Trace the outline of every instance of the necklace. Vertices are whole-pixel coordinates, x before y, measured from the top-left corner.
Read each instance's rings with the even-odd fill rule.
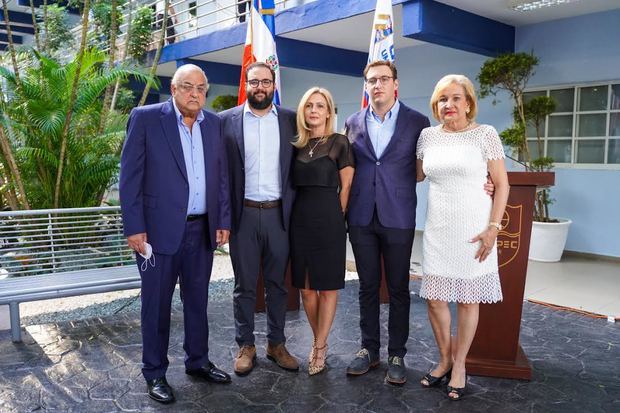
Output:
[[[466,126],[464,128],[456,130],[451,130],[446,128],[445,124],[442,125],[442,129],[446,132],[451,133],[457,133],[462,132],[466,130],[471,127],[472,123],[473,122],[468,122]]]
[[[314,151],[319,144],[321,143],[322,139],[323,138],[318,138],[317,141],[310,150],[309,153],[309,155],[312,159],[314,152]]]

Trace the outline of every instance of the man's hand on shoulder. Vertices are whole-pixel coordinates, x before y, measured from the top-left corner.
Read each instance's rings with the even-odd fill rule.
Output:
[[[491,197],[493,197],[495,189],[495,187],[491,179],[490,175],[487,175],[487,181],[484,185],[484,189],[487,194]]]
[[[217,230],[216,231],[216,238],[217,246],[219,247],[229,242],[230,231],[228,230],[223,230],[219,229]]]
[[[133,250],[139,253],[143,254],[147,253],[144,245],[147,241],[147,233],[138,233],[127,237],[128,246]]]

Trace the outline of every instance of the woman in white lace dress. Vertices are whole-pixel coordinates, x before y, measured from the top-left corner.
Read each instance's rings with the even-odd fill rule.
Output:
[[[426,387],[438,386],[446,377],[449,381],[447,395],[452,400],[459,400],[465,394],[466,386],[465,360],[477,328],[479,309],[479,303],[493,303],[502,300],[495,243],[508,197],[509,189],[503,149],[498,135],[494,127],[475,123],[477,107],[474,89],[470,80],[461,75],[447,75],[438,82],[431,98],[431,108],[440,125],[423,129],[418,142],[417,163],[418,182],[429,178],[428,208],[423,241],[423,278],[420,296],[427,299],[429,317],[440,353],[439,365],[422,379],[421,384]],[[457,335],[451,340],[449,302],[457,302]],[[482,187],[487,178],[488,172],[495,186],[495,195],[491,199]]]

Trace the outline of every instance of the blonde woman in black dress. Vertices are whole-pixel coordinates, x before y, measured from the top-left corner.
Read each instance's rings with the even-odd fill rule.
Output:
[[[309,358],[308,372],[312,376],[324,370],[327,353],[327,340],[335,315],[339,288],[344,288],[346,249],[345,215],[354,171],[353,155],[347,137],[334,132],[335,110],[332,96],[325,88],[313,87],[306,92],[300,101],[297,112],[297,124],[299,135],[293,144],[297,149],[292,178],[297,190],[291,221],[291,252],[293,285],[301,291],[303,304],[314,338]]]

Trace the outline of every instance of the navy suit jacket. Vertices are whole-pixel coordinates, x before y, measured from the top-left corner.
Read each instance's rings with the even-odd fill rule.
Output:
[[[229,174],[231,183],[230,190],[230,197],[232,208],[232,231],[235,232],[239,227],[244,207],[245,183],[245,156],[243,126],[243,114],[244,104],[219,113],[222,124],[223,138],[228,161]],[[291,176],[291,170],[294,157],[294,148],[291,143],[296,134],[296,116],[295,112],[281,107],[277,107],[280,141],[280,163],[282,211],[282,223],[284,230],[288,229],[294,196],[294,189]]]
[[[122,150],[119,189],[125,236],[145,232],[154,252],[169,255],[178,252],[185,230],[189,190],[187,174],[176,116],[172,101],[165,102],[136,108],[131,112],[127,127],[127,137]],[[216,246],[216,229],[230,229],[230,209],[227,168],[222,142],[220,119],[214,114],[203,110],[204,120],[200,123],[205,161],[207,205],[210,244],[213,250]]]
[[[352,226],[365,226],[370,224],[376,204],[378,217],[382,225],[390,228],[415,229],[416,201],[416,146],[421,130],[430,125],[429,118],[401,103],[393,136],[380,158],[377,157],[369,137],[366,122],[366,117],[369,107],[350,116],[345,123],[346,133],[352,146],[356,164],[348,208],[348,224]]]

